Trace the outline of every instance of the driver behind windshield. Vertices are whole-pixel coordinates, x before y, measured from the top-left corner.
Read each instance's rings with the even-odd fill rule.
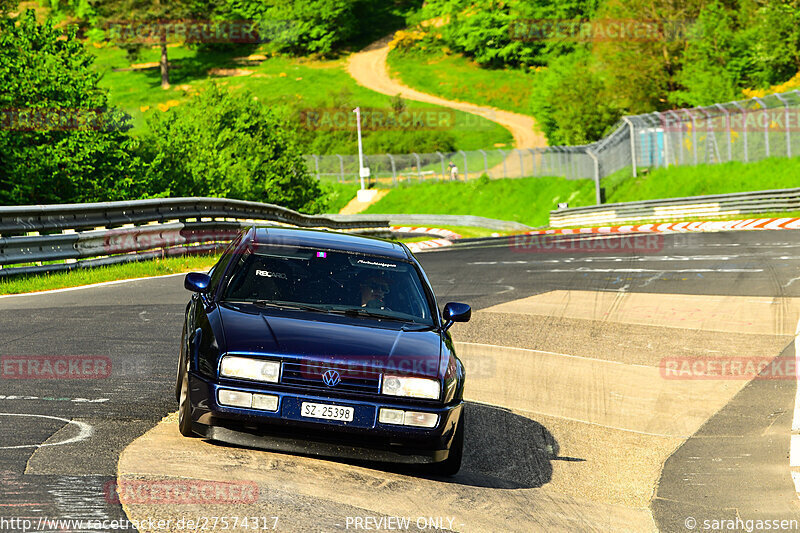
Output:
[[[380,273],[366,272],[360,280],[361,307],[383,309],[387,306],[385,299],[390,291],[389,280]]]

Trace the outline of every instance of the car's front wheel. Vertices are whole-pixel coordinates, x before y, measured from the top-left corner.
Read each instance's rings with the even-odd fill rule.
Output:
[[[180,433],[184,436],[189,437],[196,437],[192,430],[192,426],[191,407],[189,395],[188,358],[185,358],[181,358],[179,374],[179,407],[178,424]]]
[[[449,451],[448,458],[444,461],[432,465],[431,470],[433,474],[445,476],[452,476],[458,473],[460,469],[463,455],[465,418],[462,410],[451,446]]]

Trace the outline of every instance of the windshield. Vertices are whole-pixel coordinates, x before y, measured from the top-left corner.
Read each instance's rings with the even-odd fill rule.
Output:
[[[407,321],[433,325],[431,309],[418,273],[413,264],[393,259],[334,251],[267,245],[260,245],[244,252],[234,267],[222,300],[254,302],[266,306],[280,306],[315,311],[348,314]]]

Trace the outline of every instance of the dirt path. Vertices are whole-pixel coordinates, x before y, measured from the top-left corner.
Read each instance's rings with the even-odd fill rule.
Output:
[[[357,214],[366,210],[369,206],[383,198],[390,191],[387,189],[379,189],[374,197],[369,202],[360,202],[357,196],[355,197],[339,211],[339,214]]]
[[[391,78],[387,68],[388,44],[394,35],[390,35],[349,56],[347,72],[361,85],[375,91],[391,96],[399,94],[404,98],[442,106],[478,115],[495,122],[510,130],[514,138],[516,148],[534,148],[548,146],[544,135],[535,130],[535,122],[532,117],[488,107],[480,106],[471,103],[452,101],[418,91],[404,85],[399,81]]]

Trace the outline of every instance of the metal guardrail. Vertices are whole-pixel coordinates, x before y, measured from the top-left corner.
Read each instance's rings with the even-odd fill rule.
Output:
[[[357,220],[333,219],[323,216],[305,215],[292,210],[271,204],[214,198],[176,198],[82,204],[23,206],[0,206],[0,276],[69,270],[76,268],[128,262],[160,257],[213,252],[226,244],[243,228],[258,223],[274,223],[302,227],[355,231],[386,236],[390,233],[386,217],[361,218]]]
[[[550,226],[555,227],[562,227],[592,225],[619,225],[647,221],[664,221],[679,218],[740,215],[783,211],[800,210],[800,188],[690,197],[607,204],[596,206],[561,209],[550,212]]]
[[[379,216],[387,218],[390,224],[396,226],[459,226],[476,227],[508,231],[528,231],[536,228],[518,222],[501,220],[472,215],[450,215],[428,214],[387,214]],[[355,222],[361,220],[369,220],[377,215],[355,214],[346,215],[334,214],[328,216],[334,220]]]

